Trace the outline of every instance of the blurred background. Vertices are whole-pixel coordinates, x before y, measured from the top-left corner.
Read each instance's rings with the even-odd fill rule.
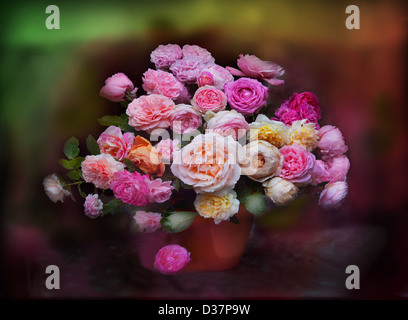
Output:
[[[401,1],[353,1],[360,9],[360,30],[348,30],[345,26],[347,1],[258,0],[248,1],[243,0],[67,1],[43,1],[16,1],[1,5],[0,15],[1,57],[0,133],[1,177],[1,294],[6,298],[95,298],[117,297],[150,298],[400,298],[408,298],[408,249],[407,162],[408,154],[407,97],[407,6]],[[139,266],[136,248],[127,242],[127,217],[111,216],[92,221],[83,214],[82,203],[66,200],[64,204],[50,202],[43,191],[42,180],[47,175],[61,169],[56,162],[62,155],[63,142],[75,135],[83,146],[88,133],[98,136],[103,129],[95,120],[101,116],[116,113],[118,106],[100,97],[99,91],[107,77],[117,72],[124,72],[141,89],[141,75],[151,66],[149,53],[161,43],[196,44],[209,49],[219,65],[235,67],[239,53],[254,54],[264,60],[274,61],[284,68],[286,85],[271,88],[272,103],[276,108],[294,92],[312,91],[319,97],[323,112],[321,125],[332,124],[340,128],[349,147],[348,156],[351,162],[349,177],[350,194],[344,206],[336,212],[324,212],[316,207],[317,197],[312,195],[302,197],[286,208],[275,210],[257,220],[240,267],[227,272],[176,275],[171,277],[149,272]],[[48,291],[45,287],[45,268],[50,263],[61,267],[61,290]],[[345,287],[345,267],[351,264],[359,265],[362,277],[360,290],[348,291]],[[52,3],[60,8],[60,30],[47,30],[45,8]]]

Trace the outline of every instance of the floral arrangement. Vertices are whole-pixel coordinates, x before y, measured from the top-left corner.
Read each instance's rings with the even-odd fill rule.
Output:
[[[319,126],[321,111],[318,98],[311,92],[293,93],[275,112],[268,102],[271,87],[284,84],[280,78],[285,71],[275,63],[261,60],[254,55],[240,55],[237,64],[239,69],[217,65],[210,52],[196,45],[183,45],[168,44],[159,46],[149,55],[156,68],[147,70],[143,75],[143,93],[138,95],[138,90],[124,73],[118,73],[108,78],[100,92],[101,96],[122,106],[123,114],[104,116],[97,121],[106,128],[97,139],[89,135],[86,141],[88,153],[85,157],[80,156],[79,141],[72,136],[64,145],[65,158],[59,162],[68,172],[53,174],[44,179],[44,190],[53,202],[63,201],[66,196],[74,196],[71,188],[75,185],[83,198],[85,215],[93,219],[125,209],[133,215],[138,232],[153,232],[162,228],[174,233],[186,230],[198,215],[213,220],[216,225],[226,220],[238,224],[236,215],[241,205],[255,215],[262,214],[270,203],[281,206],[290,202],[310,184],[320,189],[319,205],[327,209],[339,207],[349,191],[345,180],[351,163],[345,154],[348,148],[339,129],[331,125]],[[178,245],[172,244],[162,248],[156,255],[155,266],[158,271],[165,273],[179,272],[190,260],[190,252]],[[94,192],[90,194],[84,192],[85,186],[93,186]]]

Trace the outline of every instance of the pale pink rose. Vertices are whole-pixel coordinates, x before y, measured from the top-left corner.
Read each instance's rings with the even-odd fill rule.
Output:
[[[183,247],[179,245],[173,244],[161,248],[158,252],[155,257],[154,265],[155,269],[164,274],[171,274],[176,273],[183,269],[191,260],[189,252]]]
[[[226,67],[233,75],[238,76],[246,76],[261,79],[266,81],[273,85],[279,85],[284,83],[284,80],[280,80],[275,78],[283,75],[285,71],[278,65],[272,62],[260,60],[259,58],[254,55],[245,55],[240,54],[237,63],[241,71],[230,67]]]
[[[103,204],[101,200],[99,198],[98,194],[92,194],[94,195],[89,194],[86,198],[84,204],[84,212],[86,216],[92,219],[95,219],[99,217],[103,216]]]
[[[144,96],[142,96],[132,101],[128,106],[126,113],[129,117],[129,125],[133,127],[137,130],[143,130],[151,133],[155,129],[164,129],[170,126],[170,118],[173,112],[173,109],[175,105],[171,99],[161,95],[155,94]]]
[[[170,162],[173,158],[173,153],[181,148],[179,147],[180,141],[177,139],[171,140],[173,139],[164,139],[166,140],[162,140],[155,146],[157,150],[161,155],[161,159],[166,161],[166,163],[170,163]]]
[[[327,184],[324,189],[321,193],[319,199],[319,204],[322,208],[327,209],[338,209],[342,203],[345,199],[348,193],[348,186],[346,182],[342,181],[332,182]]]
[[[117,73],[112,76],[106,79],[105,84],[100,91],[100,96],[101,96],[111,101],[116,102],[123,101],[125,97],[126,93],[132,98],[136,97],[137,88],[134,88],[134,85],[124,73]]]
[[[161,203],[165,202],[170,199],[172,192],[172,190],[175,188],[171,185],[171,181],[168,181],[164,182],[159,178],[156,179],[148,182],[149,192],[149,202],[154,203]]]
[[[137,230],[140,232],[151,233],[156,231],[161,228],[160,219],[161,221],[161,215],[160,213],[150,212],[140,211],[136,211],[134,218],[135,222],[137,226]]]
[[[178,60],[171,65],[170,69],[179,81],[189,83],[195,83],[201,71],[205,66],[199,58],[193,57],[185,57],[184,59]]]
[[[225,68],[221,66],[215,64],[211,64],[202,70],[197,80],[198,86],[211,85],[218,89],[223,90],[226,83],[233,82],[234,78],[230,72]]]
[[[328,171],[330,175],[331,180],[339,181],[343,181],[345,180],[350,167],[350,162],[347,156],[343,155],[341,155],[336,157],[332,158],[328,161],[327,160],[328,167]]]
[[[70,192],[63,187],[57,175],[54,173],[44,178],[43,183],[44,188],[45,192],[52,202],[56,203],[58,201],[64,202],[64,200],[65,196],[69,196]]]
[[[184,104],[179,104],[181,105],[177,105],[170,119],[171,123],[171,127],[173,131],[179,134],[183,134],[183,133],[187,134],[191,133],[202,125],[202,117],[192,106]]]
[[[97,188],[104,189],[109,189],[110,185],[114,178],[114,173],[124,170],[124,165],[120,162],[116,161],[110,154],[102,154],[98,155],[87,155],[81,165],[82,170],[82,174],[85,181],[89,183],[93,183]]]
[[[283,155],[284,159],[280,176],[282,178],[290,181],[293,183],[300,185],[306,185],[312,181],[311,171],[314,166],[315,162],[315,156],[309,152],[303,147],[295,145],[287,145],[280,148],[280,153]]]
[[[177,99],[180,95],[183,90],[184,85],[174,77],[171,73],[160,70],[156,70],[148,69],[143,76],[143,83],[142,88],[149,94],[159,94],[167,97],[173,100]]]
[[[249,125],[246,121],[244,116],[233,109],[232,111],[223,111],[219,112],[207,122],[206,129],[213,132],[218,133],[223,136],[232,136],[236,140],[246,135],[247,130],[249,130]]]
[[[230,136],[224,137],[216,133],[207,133],[209,134],[199,135],[194,138],[192,142],[173,154],[173,163],[171,166],[171,170],[175,176],[181,180],[186,184],[192,186],[198,194],[199,193],[231,190],[240,178],[241,170],[238,160],[242,158],[242,146]]]
[[[183,55],[185,57],[191,57],[196,58],[204,64],[214,63],[215,59],[214,59],[209,51],[204,48],[200,47],[196,45],[184,45],[182,49]]]
[[[164,69],[168,68],[177,60],[182,59],[183,55],[182,51],[179,45],[173,44],[169,44],[165,45],[160,45],[154,50],[150,53],[151,62],[155,64],[156,68],[160,69]]]
[[[183,84],[183,86],[182,90],[180,94],[174,101],[176,105],[181,104],[189,104],[191,100],[192,96],[189,91],[187,87]]]
[[[319,129],[318,133],[319,141],[317,146],[324,157],[334,157],[342,154],[346,152],[348,148],[345,143],[343,136],[340,130],[334,126],[327,125]]]
[[[227,97],[224,92],[212,86],[205,86],[198,88],[194,95],[192,99],[192,105],[200,112],[198,113],[204,114],[208,112],[208,111],[217,112],[224,110],[227,104]]]
[[[331,180],[330,174],[328,170],[328,166],[327,163],[321,160],[316,160],[312,169],[310,173],[311,175],[312,180],[311,185],[315,185],[319,184],[323,182],[327,182]]]
[[[127,132],[123,134],[120,128],[115,126],[109,126],[98,138],[97,142],[100,148],[101,153],[109,154],[116,158],[120,160],[127,157],[128,152],[132,146],[134,137],[134,133]]]
[[[137,172],[130,173],[129,171],[125,170],[120,172],[116,172],[114,175],[114,180],[110,183],[110,187],[114,193],[116,198],[121,200],[126,203],[136,206],[145,206],[149,201],[149,196],[150,192],[149,185],[150,182],[149,175],[142,175]]]

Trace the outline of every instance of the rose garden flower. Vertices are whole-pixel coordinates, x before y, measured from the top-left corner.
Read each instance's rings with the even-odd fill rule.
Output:
[[[137,172],[130,173],[129,171],[125,170],[120,172],[116,172],[114,175],[114,180],[111,182],[110,187],[113,191],[116,198],[121,199],[125,203],[130,204],[136,206],[146,206],[149,202],[149,184],[150,180],[148,175],[142,175]]]
[[[169,139],[164,139],[166,140],[161,140],[156,146],[157,151],[160,153],[162,161],[165,161],[167,165],[173,158],[173,152],[178,150],[181,148],[179,147],[180,141],[177,139],[173,139],[175,140]]]
[[[202,118],[198,111],[190,105],[181,104],[176,106],[172,114],[170,119],[171,125],[171,129],[175,132],[179,134],[183,134],[184,133],[188,134],[199,128],[202,124]]]
[[[149,202],[154,203],[161,203],[165,202],[170,199],[172,192],[173,188],[175,187],[171,186],[171,181],[162,181],[159,177],[158,179],[152,180],[148,182],[149,192]]]
[[[284,179],[288,180],[296,184],[303,185],[309,184],[311,181],[311,171],[315,163],[315,156],[309,152],[303,147],[295,145],[288,145],[281,148],[280,151],[284,158],[281,172],[280,177]]]
[[[84,204],[84,211],[85,215],[92,219],[103,216],[103,204],[101,200],[99,198],[98,194],[88,194],[86,198]]]
[[[236,140],[246,135],[246,133],[249,128],[249,126],[245,119],[243,115],[239,113],[234,110],[230,111],[223,111],[216,113],[214,117],[209,120],[206,125],[206,132],[214,132],[219,134],[223,136],[232,136]]]
[[[339,129],[334,126],[327,125],[319,129],[319,133],[318,131],[319,141],[317,145],[323,155],[324,156],[329,158],[337,156],[342,154],[346,152],[348,148],[345,143],[343,136]]]
[[[199,58],[195,57],[185,57],[184,59],[178,60],[171,65],[170,69],[179,81],[187,83],[195,83],[201,71],[205,66]]]
[[[179,245],[173,244],[161,248],[158,252],[155,257],[154,265],[155,269],[164,274],[171,274],[176,273],[180,271],[191,261],[190,254],[185,248]]]
[[[171,73],[160,70],[156,70],[148,69],[144,74],[142,88],[149,94],[157,94],[165,96],[173,100],[175,100],[179,97],[183,90],[184,85],[174,77]]]
[[[70,194],[69,190],[64,189],[61,183],[56,174],[52,174],[44,178],[43,183],[44,189],[47,195],[51,201],[55,203],[58,201],[64,202],[64,200],[65,196],[69,196]]]
[[[306,119],[299,121],[294,121],[290,127],[288,131],[288,136],[289,144],[294,144],[305,147],[309,152],[316,148],[318,140],[318,132],[315,128],[315,123],[307,123]]]
[[[327,182],[331,180],[331,176],[328,167],[327,163],[321,160],[316,160],[314,165],[310,172],[312,180],[310,184],[315,185],[322,183],[323,182]]]
[[[169,44],[165,45],[159,45],[156,49],[152,51],[150,56],[151,58],[151,62],[155,64],[156,68],[160,69],[164,69],[168,68],[177,60],[182,59],[183,55],[182,51],[179,45],[172,44]]]
[[[215,59],[213,58],[211,54],[208,50],[197,45],[184,45],[182,49],[183,56],[187,58],[192,57],[198,59],[201,63],[206,64],[214,63]]]
[[[337,182],[328,183],[323,190],[320,195],[319,200],[319,204],[322,208],[327,209],[334,209],[338,208],[345,199],[348,193],[348,186],[346,182],[342,181],[335,181]]]
[[[135,136],[133,144],[128,154],[128,159],[130,160],[139,168],[145,173],[150,174],[155,174],[158,176],[162,176],[165,170],[165,166],[161,160],[160,161],[160,156],[156,148],[154,148],[148,140],[140,136]]]
[[[226,83],[233,82],[234,79],[231,73],[227,69],[215,64],[212,64],[202,69],[197,79],[197,83],[199,87],[206,85],[211,85],[218,89],[223,90]]]
[[[278,205],[284,205],[296,198],[298,193],[298,187],[290,181],[283,179],[279,177],[275,177],[263,183],[263,185],[265,188],[265,193],[272,201]]]
[[[136,225],[138,231],[140,232],[151,233],[156,231],[161,228],[160,222],[162,215],[159,213],[142,211],[140,211],[142,210],[136,211],[134,218]]]
[[[114,102],[118,102],[124,100],[126,93],[128,93],[130,97],[135,97],[136,95],[137,88],[134,88],[134,85],[124,73],[117,73],[105,80],[105,84],[100,91],[100,96],[101,96],[109,100]]]
[[[327,161],[328,171],[330,178],[336,181],[343,181],[345,180],[350,167],[350,162],[347,156],[343,155],[342,155],[332,158],[331,158]]]
[[[115,126],[109,126],[98,138],[97,142],[100,148],[101,153],[109,154],[114,157],[120,160],[127,157],[128,152],[133,143],[134,135],[133,133],[127,132],[123,134],[120,128]]]
[[[287,144],[288,144],[288,128],[281,122],[268,119],[265,115],[259,114],[255,120],[255,121],[249,124],[250,129],[248,134],[250,141],[261,140],[268,142],[273,145],[279,148]]]
[[[224,110],[227,104],[227,97],[224,92],[212,86],[205,86],[198,88],[192,99],[192,104],[201,114],[205,114],[206,112],[211,111],[216,112]]]

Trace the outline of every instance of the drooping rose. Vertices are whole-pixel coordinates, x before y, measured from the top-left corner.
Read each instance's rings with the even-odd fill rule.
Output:
[[[306,148],[295,145],[288,145],[280,148],[280,153],[283,155],[284,159],[280,176],[282,178],[290,181],[293,183],[300,185],[305,185],[311,183],[311,171],[315,163],[315,156],[311,153],[306,150]]]
[[[192,105],[200,112],[198,113],[204,114],[209,111],[218,112],[224,110],[227,104],[227,97],[224,92],[212,86],[204,86],[197,89],[192,99]]]
[[[100,91],[100,96],[101,96],[111,101],[116,102],[123,101],[127,92],[132,99],[136,97],[137,88],[134,88],[134,85],[124,73],[117,73],[106,79],[105,84]]]
[[[348,186],[346,182],[342,181],[335,181],[337,182],[328,183],[323,190],[320,195],[319,200],[319,205],[324,209],[338,209],[341,205],[345,199],[348,193]]]
[[[158,252],[155,257],[154,265],[155,269],[164,274],[171,274],[176,273],[180,271],[191,261],[190,254],[184,247],[175,244],[171,244],[161,248]]]
[[[154,174],[158,176],[162,176],[165,170],[165,166],[160,159],[160,155],[156,148],[154,148],[148,140],[140,136],[135,136],[133,144],[128,154],[128,159],[130,160],[139,168],[146,174]]]
[[[168,68],[177,60],[182,59],[183,55],[182,51],[179,45],[173,44],[169,44],[165,45],[159,45],[156,49],[152,51],[150,56],[151,60],[151,62],[155,64],[156,68],[160,69],[164,69]]]
[[[65,196],[69,196],[70,194],[69,190],[64,189],[61,183],[56,174],[52,174],[44,178],[43,183],[44,188],[45,192],[51,201],[55,203],[58,201],[64,202],[64,200]]]
[[[132,145],[134,137],[134,133],[127,132],[123,134],[120,128],[115,126],[109,126],[98,138],[97,142],[100,148],[101,153],[109,154],[116,158],[120,160],[127,157],[127,153]]]

